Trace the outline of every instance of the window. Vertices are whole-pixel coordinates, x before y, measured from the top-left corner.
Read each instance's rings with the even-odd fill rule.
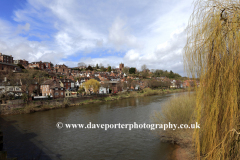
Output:
[[[67,92],[66,95],[67,97]]]
[[[9,88],[9,91],[13,91],[13,88]]]
[[[17,92],[19,89],[17,86],[16,88]]]
[[[55,96],[58,96],[60,94],[57,92],[56,91]]]
[[[61,92],[61,95],[63,95],[63,92]]]

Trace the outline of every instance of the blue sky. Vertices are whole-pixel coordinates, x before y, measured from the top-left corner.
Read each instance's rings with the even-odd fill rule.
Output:
[[[25,59],[30,62],[37,61],[50,61],[56,64],[65,64],[71,67],[77,66],[78,62],[83,62],[87,64],[93,64],[100,63],[105,66],[109,65],[117,67],[121,62],[130,67],[137,67],[139,70],[144,63],[150,69],[155,69],[172,70],[182,75],[186,75],[183,70],[182,49],[186,42],[186,36],[185,29],[193,9],[192,0],[114,0],[106,0],[102,1],[96,0],[7,0],[0,0],[1,11],[0,12],[0,53],[13,55],[14,59]]]

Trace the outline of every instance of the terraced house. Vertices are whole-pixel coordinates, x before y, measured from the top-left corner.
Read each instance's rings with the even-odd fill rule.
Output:
[[[43,64],[41,60],[40,62],[34,62],[30,63],[28,67],[31,68],[38,68],[42,70],[47,68],[46,67],[44,63]]]
[[[57,98],[64,98],[65,96],[65,89],[63,85],[60,80],[55,79],[52,79],[44,81],[40,87],[41,92],[43,96],[50,96],[54,98],[54,99]]]

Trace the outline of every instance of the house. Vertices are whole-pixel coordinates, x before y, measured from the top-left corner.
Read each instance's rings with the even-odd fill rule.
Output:
[[[196,81],[192,80],[185,80],[182,85],[184,87],[182,88],[194,87],[196,83],[196,85],[200,84]]]
[[[117,84],[119,84],[119,81],[104,81],[104,85],[103,83],[100,89],[99,90],[99,94],[100,92],[105,93],[115,93],[121,91],[122,91],[122,87],[121,87]]]
[[[99,88],[99,94],[108,94],[109,92],[109,88],[106,88],[102,86]]]
[[[71,69],[67,67],[67,66],[63,64],[64,65],[55,65],[54,70],[55,68],[55,73],[61,73],[63,75],[71,75]]]
[[[177,88],[176,81],[177,80],[171,80],[171,83],[170,88]]]
[[[29,84],[26,84],[28,83],[23,81],[22,84],[21,88],[24,93],[28,93],[28,95],[32,97],[40,94],[40,90],[39,85],[36,81]]]
[[[22,96],[22,92],[21,85],[22,87],[21,80],[15,81],[16,82],[11,82],[5,77],[3,81],[1,82],[0,83],[0,95],[5,94],[10,95],[14,95],[15,97]]]
[[[65,96],[65,89],[63,85],[60,80],[55,79],[52,79],[44,81],[40,87],[41,91],[43,96],[51,96],[55,99],[56,98],[64,98]]]
[[[75,88],[79,88],[80,86],[80,82],[79,84],[78,79],[75,83]]]
[[[46,69],[46,65],[43,63],[42,62],[42,61],[38,62],[33,62],[28,65],[28,68],[33,68],[31,69],[36,68],[42,69],[40,70]]]
[[[21,72],[20,66],[19,68],[17,65],[9,63],[1,62],[0,63],[0,71],[4,72],[5,71],[10,70],[14,72]]]
[[[66,90],[65,93],[65,98],[76,97],[77,97],[77,92],[74,92],[70,90]]]
[[[20,64],[23,66],[25,67],[23,68],[28,68],[29,63],[27,63],[29,62],[24,59],[23,60],[19,59],[21,60],[14,60],[14,64],[17,64],[15,65]]]
[[[44,64],[46,69],[51,70],[53,69],[53,64],[50,62],[43,62],[43,64]]]
[[[13,59],[12,55],[5,55],[1,53],[0,54],[0,62],[11,64],[13,64]]]
[[[68,90],[75,87],[74,84],[74,82],[70,79],[60,79],[60,80],[63,84],[66,90]]]

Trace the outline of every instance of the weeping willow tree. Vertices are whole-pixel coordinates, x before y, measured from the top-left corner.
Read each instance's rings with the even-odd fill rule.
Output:
[[[240,140],[239,136],[240,114],[240,51],[240,0],[196,0],[194,4],[194,11],[190,18],[187,30],[188,34],[187,43],[184,49],[184,53],[185,67],[192,78],[200,78],[200,86],[196,90],[197,94],[196,111],[196,119],[201,125],[201,129],[195,131],[194,138],[198,158],[209,159],[240,159]]]
[[[92,79],[88,80],[88,81],[84,83],[84,86],[87,92],[88,91],[91,89],[92,89],[94,93],[98,93],[96,92],[98,91],[100,87],[100,83],[96,80],[94,79]]]

